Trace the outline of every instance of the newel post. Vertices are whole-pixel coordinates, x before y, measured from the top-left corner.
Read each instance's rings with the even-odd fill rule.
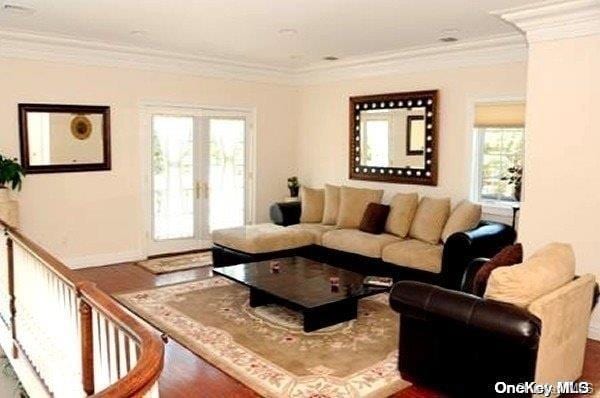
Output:
[[[12,351],[12,355],[15,360],[18,356],[16,329],[16,307],[15,303],[14,280],[14,246],[13,241],[10,237],[7,230],[5,230],[5,234],[7,237],[6,241],[7,257],[7,266],[8,292],[9,296],[10,318],[10,322],[11,336],[13,344]]]
[[[88,396],[94,394],[94,367],[93,344],[92,317],[92,307],[81,297],[79,306],[80,318],[81,351],[82,365],[82,383],[84,391]]]

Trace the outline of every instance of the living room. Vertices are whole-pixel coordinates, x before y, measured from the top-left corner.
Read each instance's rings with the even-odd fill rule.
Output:
[[[0,11],[0,153],[6,160],[0,214],[11,250],[1,250],[1,344],[29,396],[81,396],[122,387],[137,376],[138,390],[124,397],[142,393],[164,396],[433,396],[481,394],[477,380],[600,383],[600,312],[559,308],[543,314],[519,309],[507,315],[488,303],[497,300],[466,293],[464,282],[486,265],[474,259],[493,256],[518,242],[523,246],[522,264],[546,248],[574,268],[562,282],[552,282],[554,262],[538,273],[548,279],[520,286],[521,290],[551,289],[537,296],[557,295],[573,284],[583,292],[579,304],[593,306],[599,242],[596,231],[600,185],[587,174],[597,168],[599,82],[592,76],[600,64],[600,1],[588,0],[542,2],[522,0],[428,1],[418,6],[407,1],[301,3],[293,1],[159,2],[143,5],[110,1],[98,2],[16,0],[3,2]],[[470,304],[501,320],[498,329],[531,340],[529,327],[538,327],[534,355],[509,378],[510,359],[466,365],[466,359],[495,354],[475,346],[460,352],[426,350],[414,334],[427,332],[410,318],[448,317],[448,313],[417,314],[401,300],[435,294],[450,311],[472,316]],[[270,277],[286,277],[290,255],[336,269],[322,273],[327,301],[345,290],[346,264],[353,275],[391,277],[396,285],[380,294],[357,294],[358,309],[342,306],[315,317],[318,326],[327,318],[336,323],[315,331],[302,331],[301,322],[311,318],[300,302],[281,293],[251,295],[268,288],[239,277],[238,265],[260,264]],[[285,374],[285,385],[276,387],[249,376],[251,370],[233,367],[188,332],[154,316],[137,293],[165,299],[194,289],[207,290],[213,285],[236,293],[217,298],[198,295],[185,305],[169,307],[210,330],[217,329],[268,370]],[[71,141],[96,145],[94,161],[71,158],[61,163],[48,160],[56,154],[35,137],[33,119],[39,114],[69,120]],[[394,267],[385,247],[411,240],[426,242],[433,227],[434,261],[424,266],[415,249]],[[383,146],[365,131],[394,121],[381,116],[409,112],[418,135],[405,128]],[[390,206],[380,220],[373,243],[366,243],[361,224],[372,202]],[[512,349],[471,330],[434,323],[455,337],[458,346],[474,339]],[[417,195],[400,233],[391,227],[396,199]],[[127,340],[125,331],[134,332],[127,346],[152,347],[154,356],[113,362]],[[456,355],[466,358],[451,371],[430,381],[424,373],[438,374],[422,363],[434,358],[441,364]],[[301,345],[309,353],[299,366],[300,355],[270,348],[265,334]],[[54,330],[44,343],[35,344],[47,324],[46,312],[79,326]],[[48,365],[63,349],[69,352],[61,361],[73,372],[68,383]],[[392,155],[398,144],[420,162],[418,166],[400,166]],[[107,360],[97,344],[109,330],[120,330]],[[457,208],[476,216],[444,232]],[[325,221],[333,190],[337,186],[339,212],[331,223]],[[375,348],[341,353],[331,347],[362,342]],[[62,287],[58,304],[46,304],[56,298],[38,271]],[[81,327],[88,311],[95,324],[101,315],[108,326]],[[150,271],[140,263],[170,264],[177,269]],[[296,175],[301,198],[289,189],[287,179]],[[319,233],[302,231],[307,221],[324,226]],[[347,368],[337,369],[328,354],[342,356]],[[434,205],[445,208],[442,223],[432,216]],[[38,289],[48,292],[25,300],[20,294]],[[88,356],[78,342],[89,334]],[[359,323],[367,311],[377,323]],[[71,340],[55,337],[68,328]],[[372,342],[371,333],[382,333],[382,341]],[[65,301],[75,305],[63,316]],[[429,336],[442,346],[444,337]],[[54,128],[39,128],[48,137]],[[385,372],[380,379],[366,372]],[[18,313],[31,313],[26,323]]]

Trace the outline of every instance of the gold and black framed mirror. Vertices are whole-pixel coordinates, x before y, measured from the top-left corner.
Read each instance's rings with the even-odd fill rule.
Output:
[[[350,97],[350,148],[349,177],[355,179],[425,185],[437,185],[437,149],[438,129],[437,110],[438,90]]]
[[[29,174],[42,173],[75,172],[107,170],[111,170],[110,123],[110,108],[105,106],[48,104],[19,104],[19,119],[21,162],[25,172]]]

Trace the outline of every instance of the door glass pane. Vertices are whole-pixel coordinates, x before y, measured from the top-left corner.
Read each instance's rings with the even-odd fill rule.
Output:
[[[153,239],[159,240],[194,237],[194,181],[193,158],[193,118],[178,116],[153,116],[152,125],[153,133],[152,137],[153,219]]]
[[[209,230],[239,226],[244,225],[245,211],[245,119],[227,119],[215,118],[209,120],[210,159],[209,178],[210,193],[209,198]]]

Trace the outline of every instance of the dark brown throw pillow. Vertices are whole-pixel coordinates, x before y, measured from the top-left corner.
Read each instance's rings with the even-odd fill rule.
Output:
[[[369,203],[363,215],[359,228],[360,231],[366,232],[374,234],[380,234],[384,231],[387,219],[390,209],[390,205],[384,205],[376,203]]]
[[[473,279],[472,287],[472,293],[478,296],[483,297],[486,289],[488,280],[493,270],[499,267],[515,265],[523,262],[523,251],[521,243],[518,243],[504,248],[477,271]]]

